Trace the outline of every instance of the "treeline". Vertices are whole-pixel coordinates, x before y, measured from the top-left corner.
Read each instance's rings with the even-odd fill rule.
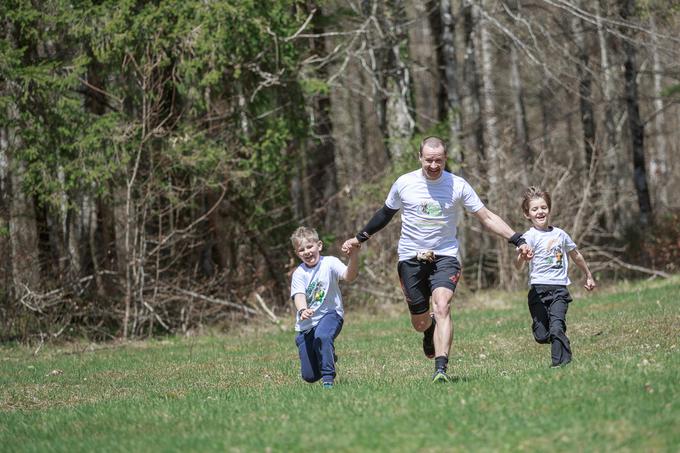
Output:
[[[0,51],[0,335],[2,340],[82,335],[97,339],[184,332],[203,325],[253,317],[277,318],[288,313],[288,275],[296,263],[287,237],[299,223],[317,227],[333,254],[338,242],[354,234],[381,204],[395,175],[417,167],[415,144],[426,135],[439,134],[449,142],[450,168],[470,181],[491,208],[521,231],[526,227],[519,211],[519,195],[527,184],[539,185],[553,192],[555,221],[570,231],[598,272],[614,276],[631,272],[658,276],[676,270],[679,254],[677,151],[680,89],[678,22],[680,7],[673,2],[648,0],[430,1],[92,1],[50,0],[43,2],[7,0],[0,3],[2,37]],[[509,245],[483,233],[472,219],[462,226],[464,273],[467,288],[522,285],[524,277],[511,273]],[[395,277],[397,224],[394,220],[363,252],[362,282],[351,289],[353,298],[400,299]]]

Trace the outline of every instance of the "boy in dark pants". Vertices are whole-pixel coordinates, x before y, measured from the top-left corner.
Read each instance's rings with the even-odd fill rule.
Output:
[[[295,252],[302,262],[293,273],[291,285],[291,297],[295,304],[297,312],[295,329],[298,333],[295,340],[299,351],[302,378],[309,383],[321,380],[324,388],[332,388],[336,374],[335,367],[336,359],[334,341],[342,329],[344,312],[339,285],[339,280],[353,281],[358,276],[358,247],[350,252],[348,266],[334,256],[324,256],[320,255],[323,245],[315,230],[301,226],[292,234],[291,239]]]
[[[572,300],[567,287],[571,282],[568,277],[568,256],[583,272],[586,277],[585,288],[589,291],[595,288],[596,284],[584,258],[576,248],[576,245],[566,232],[550,225],[551,198],[548,192],[540,190],[532,186],[527,189],[523,197],[522,208],[525,217],[532,222],[532,227],[523,236],[533,251],[528,260],[519,254],[515,262],[517,270],[522,267],[525,260],[529,262],[530,290],[528,296],[529,309],[532,317],[532,329],[535,340],[542,344],[551,343],[552,367],[558,367],[568,364],[573,358],[569,339],[566,335],[566,316],[568,305]]]

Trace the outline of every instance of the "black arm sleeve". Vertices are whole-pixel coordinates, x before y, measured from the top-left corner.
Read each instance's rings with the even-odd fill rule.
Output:
[[[398,211],[398,209],[391,209],[384,205],[383,207],[376,211],[376,212],[366,225],[361,232],[356,235],[357,240],[360,242],[364,242],[370,238],[374,234],[386,226]]]

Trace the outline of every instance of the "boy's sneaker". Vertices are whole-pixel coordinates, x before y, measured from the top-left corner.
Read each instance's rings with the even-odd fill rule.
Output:
[[[323,388],[326,389],[332,389],[334,385],[332,382],[323,382],[322,385]]]
[[[552,369],[556,369],[564,367],[570,363],[571,363],[571,360],[568,360],[568,361],[556,364],[552,364],[551,367]]]
[[[433,314],[431,314],[432,323],[431,327],[427,329],[424,333],[423,340],[423,352],[427,358],[431,359],[435,357],[435,348],[433,339],[436,322]]]
[[[433,383],[446,383],[450,382],[450,378],[443,369],[437,369],[433,375],[432,380]]]

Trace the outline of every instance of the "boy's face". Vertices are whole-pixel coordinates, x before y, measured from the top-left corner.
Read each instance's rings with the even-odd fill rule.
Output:
[[[302,239],[297,245],[295,250],[297,255],[308,267],[313,267],[319,262],[320,256],[320,252],[322,249],[322,241],[315,241],[307,239]]]
[[[550,213],[547,202],[542,198],[535,198],[530,200],[528,213],[524,213],[525,218],[529,219],[534,227],[538,229],[545,230],[549,227],[549,215]]]

